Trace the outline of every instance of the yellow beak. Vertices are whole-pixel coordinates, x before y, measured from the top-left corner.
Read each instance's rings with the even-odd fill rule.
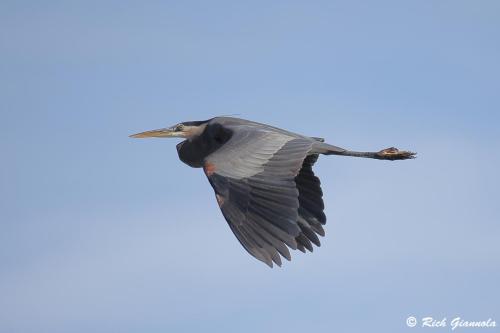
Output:
[[[131,135],[128,137],[135,138],[145,138],[156,137],[160,138],[169,137],[184,137],[185,135],[186,134],[180,131],[173,131],[172,129],[168,128],[161,128],[163,129],[159,129],[147,131]]]

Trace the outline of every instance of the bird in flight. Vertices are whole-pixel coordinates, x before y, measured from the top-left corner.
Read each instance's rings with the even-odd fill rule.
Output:
[[[326,222],[320,181],[312,169],[320,154],[361,157],[383,160],[402,160],[415,158],[415,152],[401,151],[393,147],[376,152],[362,152],[352,151],[328,144],[321,138],[309,137],[264,124],[231,117],[216,117],[209,120],[182,122],[171,127],[148,131],[132,135],[131,138],[147,138],[151,137],[166,138],[174,137],[186,139],[176,146],[180,160],[191,167],[202,168],[214,190],[217,202],[229,226],[241,244],[252,256],[272,267],[274,263],[281,267],[281,257],[291,260],[290,249],[298,249],[303,252],[313,251],[313,245],[320,246],[319,236],[326,235],[323,226]]]

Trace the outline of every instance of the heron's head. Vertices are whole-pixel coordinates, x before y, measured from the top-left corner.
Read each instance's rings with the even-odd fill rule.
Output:
[[[189,139],[199,136],[204,130],[208,121],[190,121],[186,122],[182,122],[170,127],[147,131],[135,134],[129,137],[136,138],[148,138],[152,137],[167,138],[176,137],[180,138]]]

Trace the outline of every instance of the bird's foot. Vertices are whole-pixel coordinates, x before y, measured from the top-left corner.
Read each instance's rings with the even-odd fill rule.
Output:
[[[379,159],[388,160],[400,160],[411,159],[415,158],[416,153],[408,151],[401,151],[394,147],[390,147],[382,150],[375,154],[377,155]]]

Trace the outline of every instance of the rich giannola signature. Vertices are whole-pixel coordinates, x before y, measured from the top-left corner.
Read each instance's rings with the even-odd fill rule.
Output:
[[[418,326],[423,328],[427,327],[432,328],[451,328],[453,330],[460,328],[496,328],[496,322],[491,318],[484,320],[469,320],[458,316],[454,317],[449,320],[445,317],[439,319],[432,317],[423,317],[419,320],[413,316],[409,316],[406,321],[407,326],[412,327],[416,327]]]

